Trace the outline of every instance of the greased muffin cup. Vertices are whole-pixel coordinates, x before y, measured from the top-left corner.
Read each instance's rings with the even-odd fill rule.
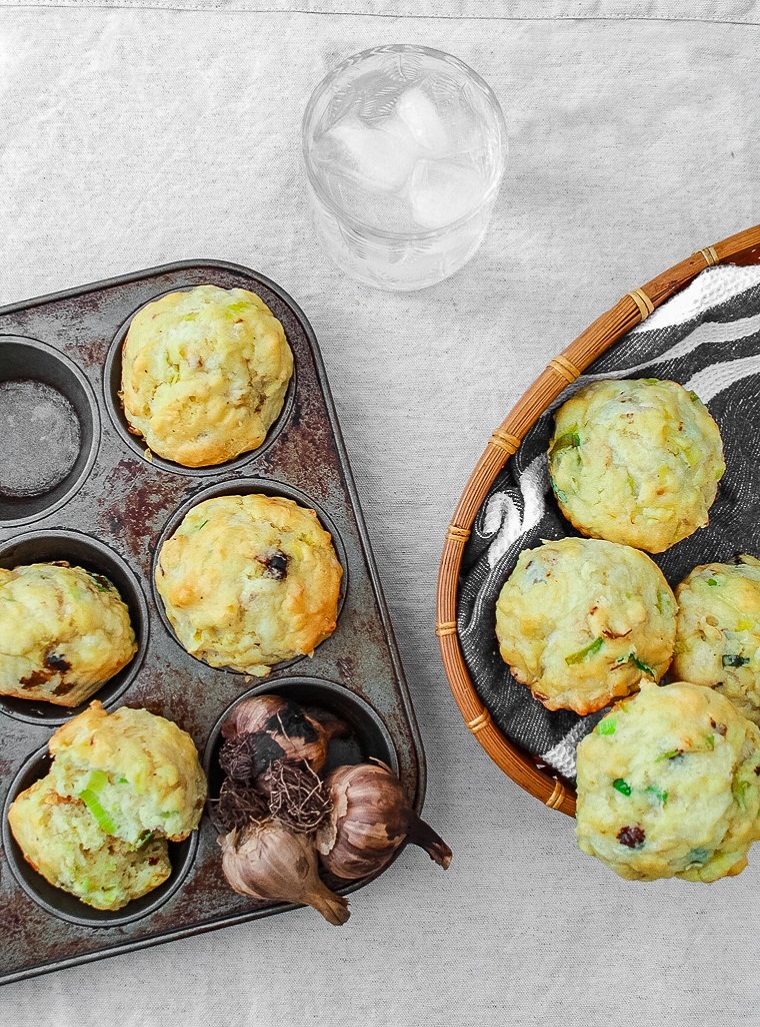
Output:
[[[110,713],[122,706],[146,709],[176,723],[191,736],[199,753],[205,753],[213,788],[213,736],[223,716],[244,694],[279,690],[330,709],[349,722],[353,734],[331,753],[343,763],[376,756],[393,767],[415,809],[421,809],[425,786],[424,755],[316,340],[301,310],[277,285],[255,272],[231,264],[189,262],[144,272],[0,309],[0,338],[40,339],[40,348],[74,367],[83,396],[92,396],[91,426],[80,435],[89,447],[59,505],[24,506],[24,517],[34,518],[33,531],[17,513],[28,500],[20,500],[13,521],[0,514],[0,567],[61,559],[106,576],[114,583],[129,608],[139,647],[133,661],[94,695]],[[342,571],[335,629],[312,653],[274,665],[266,679],[212,666],[188,654],[176,639],[152,580],[159,547],[193,507],[209,498],[238,494],[277,495],[314,511],[330,537]],[[282,411],[259,448],[218,467],[188,468],[148,453],[144,441],[129,432],[118,397],[122,343],[134,314],[158,297],[207,284],[256,292],[282,324],[295,364]],[[0,697],[0,776],[4,842],[0,860],[0,925],[5,941],[2,981],[22,978],[51,969],[282,911],[285,907],[253,902],[233,892],[223,877],[215,829],[206,815],[188,840],[168,846],[172,875],[155,890],[115,911],[93,909],[51,885],[27,863],[11,836],[6,813],[15,796],[49,773],[47,743],[54,729],[80,711]],[[64,393],[84,425],[88,418],[76,405],[73,391]]]
[[[0,419],[2,423],[4,458],[0,466],[0,525],[19,526],[51,514],[73,496],[91,470],[97,450],[100,433],[100,415],[92,385],[74,361],[44,342],[19,335],[0,335]]]

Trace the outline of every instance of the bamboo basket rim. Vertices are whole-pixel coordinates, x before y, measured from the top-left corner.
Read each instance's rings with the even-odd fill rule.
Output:
[[[697,251],[642,286],[632,289],[594,322],[548,364],[493,433],[466,484],[446,532],[439,570],[436,603],[436,629],[447,679],[466,724],[493,761],[520,786],[548,806],[573,817],[575,813],[575,791],[533,756],[512,743],[497,727],[475,689],[466,666],[457,631],[456,616],[460,563],[476,515],[495,479],[543,412],[590,364],[663,303],[689,284],[705,267],[730,263],[741,265],[760,264],[760,224]]]

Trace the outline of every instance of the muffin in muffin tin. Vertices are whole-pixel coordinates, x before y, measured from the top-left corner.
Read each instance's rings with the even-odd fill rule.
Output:
[[[123,345],[121,390],[124,412],[133,432],[143,436],[151,452],[190,468],[222,464],[259,447],[282,409],[293,368],[293,355],[280,322],[257,294],[245,289],[225,290],[213,285],[203,285],[162,296],[140,309],[132,319]]]
[[[151,837],[140,845],[133,845],[101,828],[83,800],[59,795],[52,777],[48,774],[20,793],[10,806],[8,816],[12,833],[26,860],[43,878],[56,888],[74,896],[97,910],[116,911],[159,887],[169,878],[172,869],[165,837]]]
[[[216,667],[225,667],[256,676],[267,676],[273,665],[303,655],[309,655],[336,627],[342,570],[330,534],[321,525],[316,513],[287,498],[270,495],[245,494],[213,497],[193,507],[170,537],[161,545],[155,569],[155,587],[163,602],[167,616],[181,644],[192,655]]]
[[[21,565],[11,569],[0,568],[0,694],[26,700],[40,700],[61,706],[74,707],[82,703],[130,662],[138,648],[128,608],[114,584],[104,575],[62,561]]]

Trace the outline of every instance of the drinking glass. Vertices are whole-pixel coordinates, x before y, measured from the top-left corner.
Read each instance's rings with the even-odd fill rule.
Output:
[[[378,46],[349,57],[318,84],[305,110],[302,129],[303,157],[315,231],[324,249],[342,270],[367,284],[384,289],[410,291],[433,285],[459,270],[474,254],[484,237],[499,190],[508,150],[504,117],[493,91],[473,70],[454,56],[422,46],[398,44]]]

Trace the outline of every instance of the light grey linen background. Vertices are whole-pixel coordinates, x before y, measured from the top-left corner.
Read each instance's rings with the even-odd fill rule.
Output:
[[[156,3],[11,5],[0,10],[0,303],[8,302],[176,259],[207,255],[251,265],[277,280],[303,306],[320,340],[426,744],[430,776],[426,814],[455,849],[454,863],[444,875],[418,850],[408,850],[382,879],[353,897],[350,925],[335,930],[306,910],[1,988],[0,1021],[15,1026],[186,1024],[547,1025],[580,1022],[596,1027],[660,1022],[735,1027],[757,1023],[757,903],[760,851],[742,876],[704,888],[672,881],[643,885],[623,882],[575,848],[572,821],[541,806],[498,771],[466,730],[447,688],[434,635],[434,590],[442,534],[464,483],[491,431],[550,358],[620,295],[694,250],[758,221],[760,148],[760,9],[755,2],[549,3],[432,3],[178,3]],[[374,43],[415,41],[450,51],[474,66],[492,84],[504,107],[512,149],[502,195],[482,251],[458,276],[428,291],[407,295],[373,292],[341,275],[318,248],[309,225],[299,165],[299,121],[312,86],[338,59]]]

